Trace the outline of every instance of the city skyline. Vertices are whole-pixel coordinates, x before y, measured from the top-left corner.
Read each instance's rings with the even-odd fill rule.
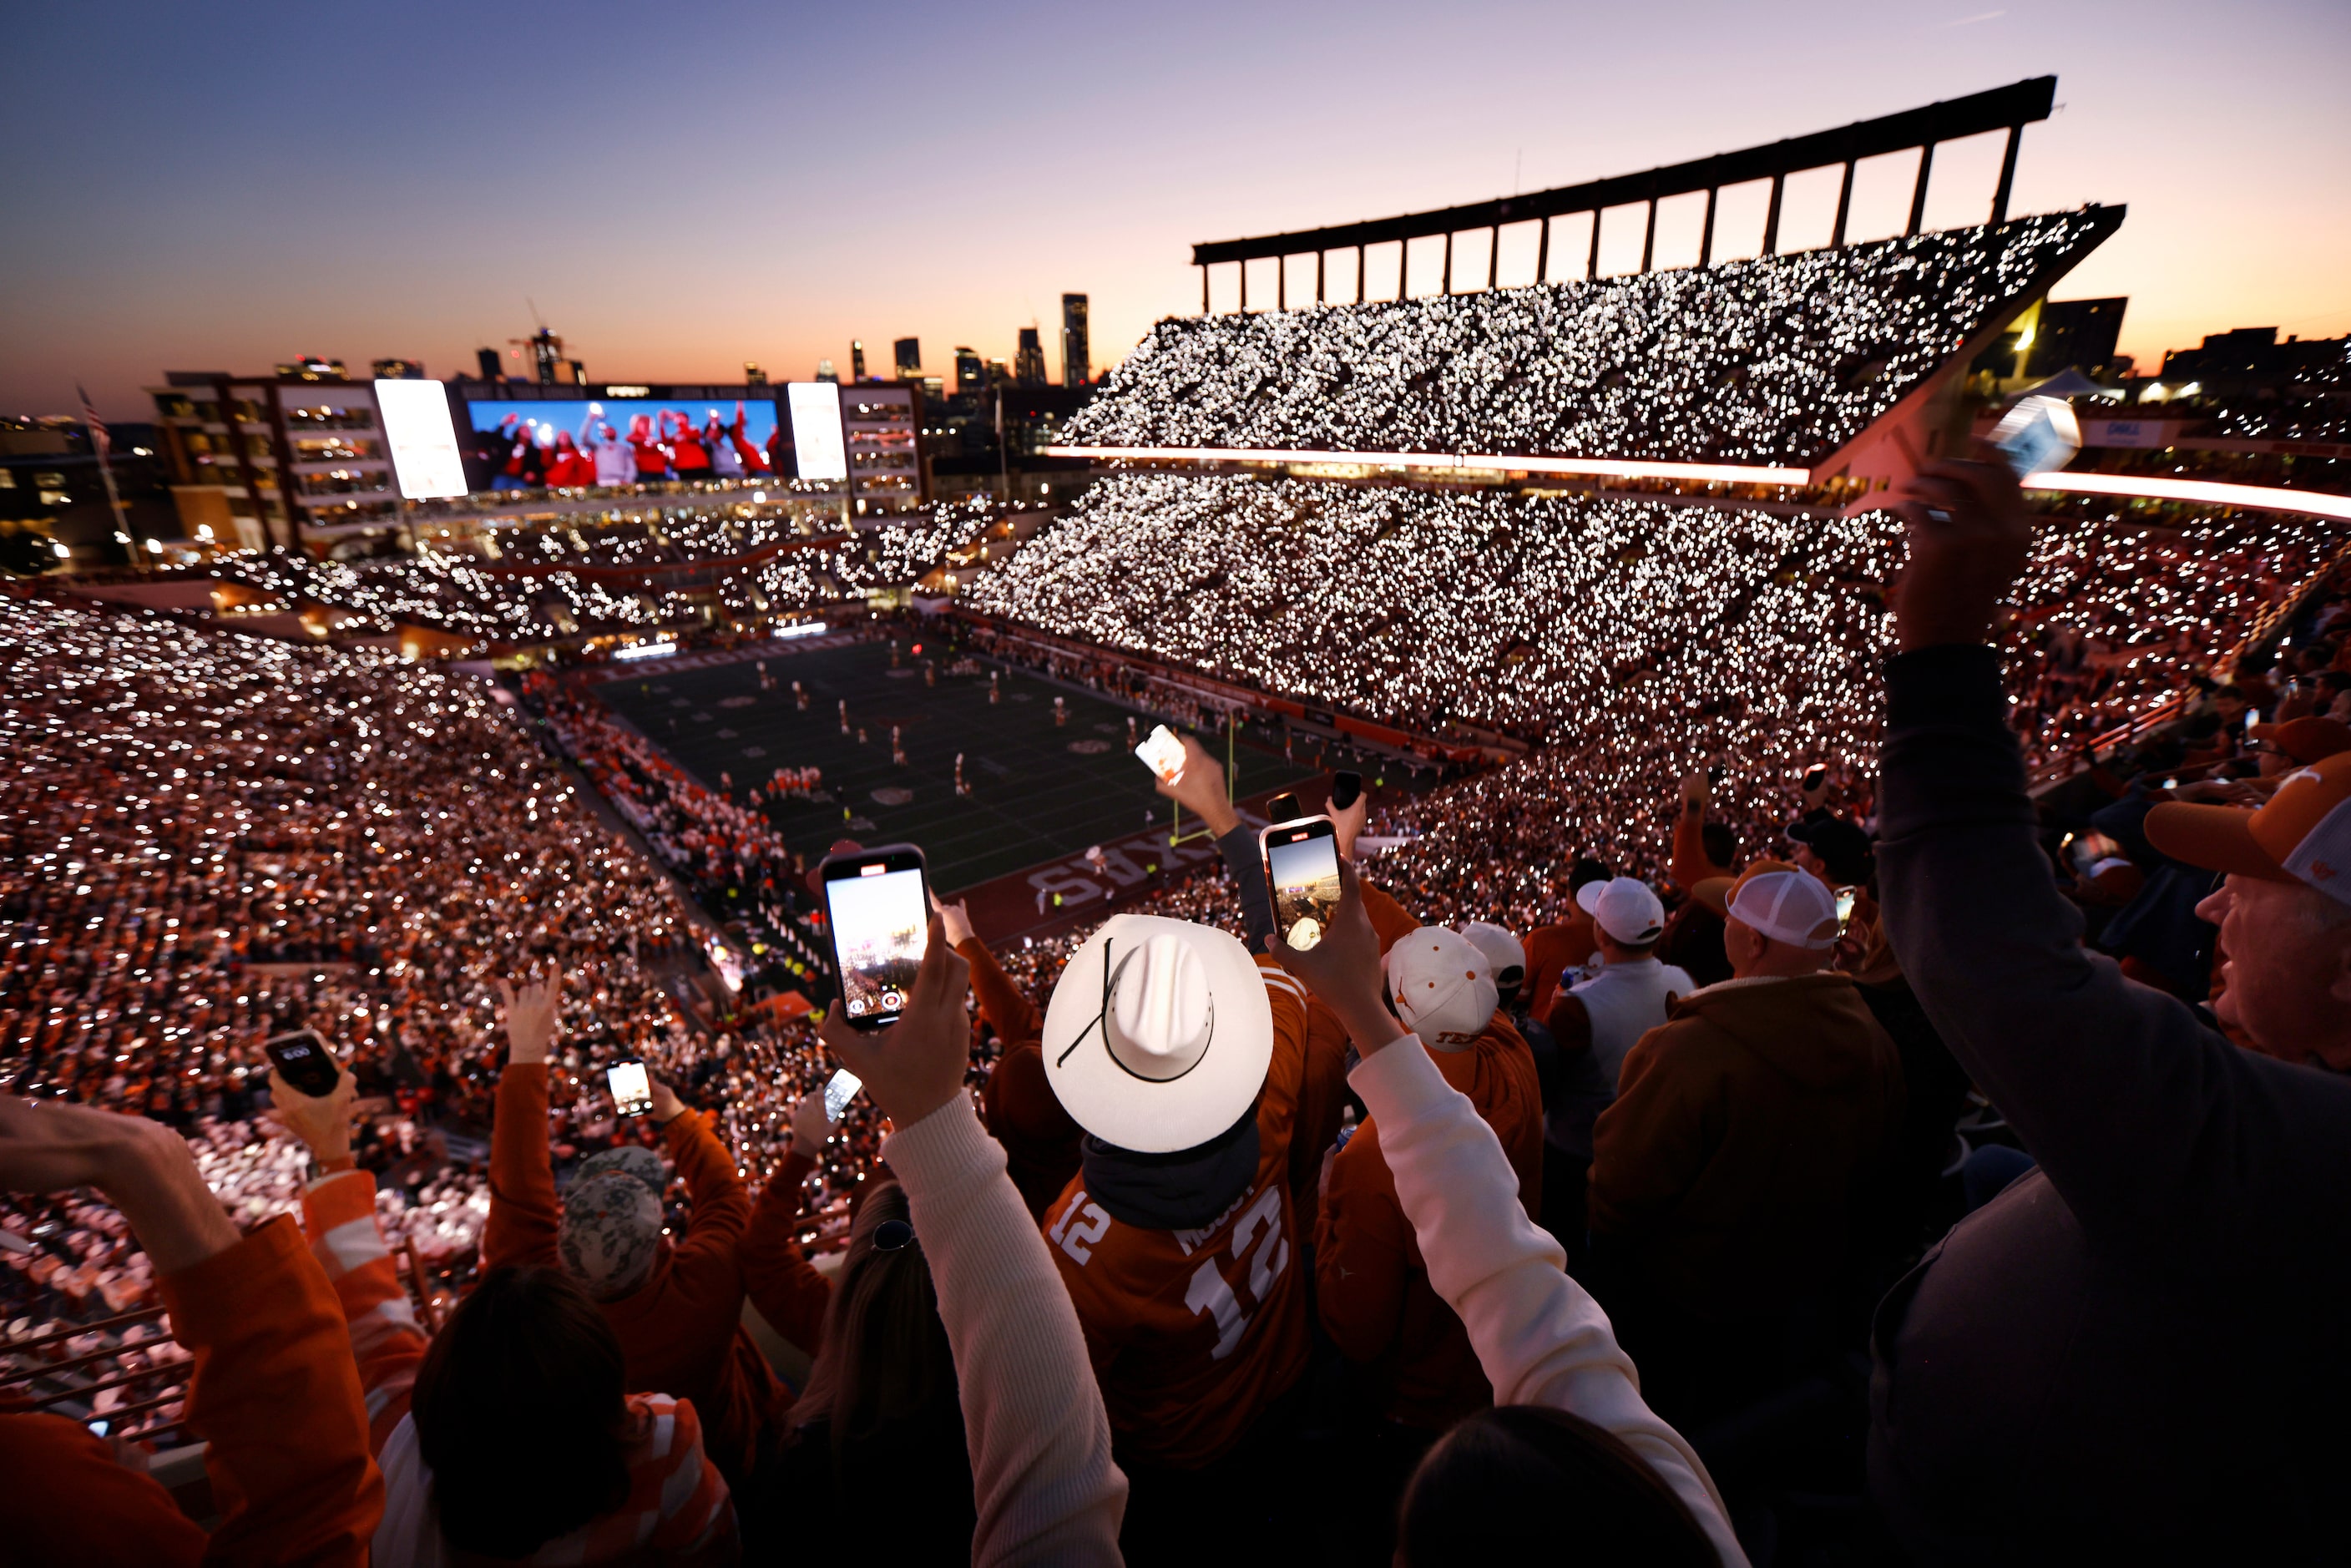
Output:
[[[1191,243],[1416,210],[1643,169],[2054,72],[2061,112],[2025,132],[2012,211],[2127,204],[2124,229],[2060,288],[2061,297],[2129,295],[2121,348],[2145,370],[2207,333],[2262,324],[2309,338],[2351,331],[2339,260],[2351,238],[2351,109],[2331,87],[2351,62],[2351,33],[2324,4],[2043,7],[1840,4],[1756,14],[1718,3],[1569,16],[1501,4],[1423,10],[1214,7],[1176,21],[1033,4],[987,16],[918,4],[894,60],[930,91],[914,113],[835,102],[868,35],[831,12],[720,7],[673,37],[597,4],[570,9],[566,27],[528,32],[529,62],[482,57],[477,14],[434,5],[351,21],[268,5],[232,30],[175,8],[117,5],[28,16],[20,26],[26,82],[0,110],[15,148],[0,269],[13,309],[0,371],[0,413],[68,413],[79,382],[110,419],[148,417],[141,389],[172,369],[251,373],[299,354],[414,358],[445,379],[547,320],[597,382],[731,382],[755,360],[778,380],[804,380],[850,345],[922,339],[952,385],[951,343],[1011,362],[1021,328],[1059,332],[1061,295],[1089,295],[1094,373],[1114,367],[1155,319],[1200,308]],[[1981,219],[1985,148],[1938,151],[1929,227]],[[1887,233],[1907,172],[1866,167],[1855,188],[1855,237]],[[1790,183],[1786,246],[1819,244],[1823,193]],[[1603,235],[1603,272],[1634,266],[1614,222]],[[1660,213],[1659,265],[1677,262],[1672,214]],[[1422,35],[1434,28],[1457,46],[1434,64]]]

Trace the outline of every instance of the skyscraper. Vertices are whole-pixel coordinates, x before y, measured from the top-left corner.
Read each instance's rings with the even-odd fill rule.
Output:
[[[1067,388],[1076,388],[1087,384],[1091,378],[1088,319],[1088,297],[1081,293],[1064,293],[1062,297],[1062,345],[1063,385]]]
[[[862,383],[867,378],[866,363],[862,340],[852,340],[852,383]]]
[[[956,390],[958,395],[977,394],[986,390],[987,381],[983,361],[970,346],[958,346],[954,350],[955,361]]]
[[[827,358],[820,360],[815,380],[821,382],[837,382],[840,379],[833,361]]]
[[[1019,329],[1014,365],[1014,379],[1017,385],[1022,387],[1040,387],[1047,384],[1046,364],[1041,345],[1040,328],[1030,327]]]
[[[903,381],[920,380],[922,359],[919,340],[915,338],[904,338],[895,340],[893,347],[893,362],[896,378]]]

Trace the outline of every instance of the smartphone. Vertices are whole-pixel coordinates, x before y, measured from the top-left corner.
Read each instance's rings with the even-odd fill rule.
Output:
[[[651,1082],[647,1068],[642,1060],[632,1060],[613,1064],[606,1069],[609,1087],[618,1114],[625,1117],[645,1114],[652,1109]]]
[[[1271,797],[1267,807],[1270,821],[1279,823],[1303,820],[1307,815],[1297,795],[1288,792],[1280,792]]]
[[[1155,727],[1148,737],[1135,747],[1135,755],[1164,781],[1173,783],[1181,776],[1185,759],[1184,749],[1179,739],[1165,724]]]
[[[2060,470],[2080,451],[2083,434],[2071,405],[2060,399],[2034,395],[2022,400],[2008,412],[1992,432],[1991,440],[2016,477],[2022,481],[2032,474]]]
[[[899,844],[830,856],[818,867],[845,1019],[854,1028],[866,1031],[891,1024],[901,1016],[925,950],[930,910],[923,856],[913,845]]]
[[[1802,776],[1801,788],[1808,791],[1819,789],[1825,783],[1827,770],[1825,765],[1816,764],[1806,770]]]
[[[862,1080],[846,1069],[841,1069],[828,1081],[824,1092],[824,1101],[828,1120],[836,1123],[841,1121],[850,1102],[862,1088]]]
[[[1273,823],[1260,832],[1260,845],[1280,939],[1295,950],[1305,951],[1318,945],[1335,915],[1341,897],[1341,879],[1334,823],[1325,815]]]
[[[1720,787],[1724,775],[1724,768],[1722,764],[1715,763],[1708,766],[1706,775],[1710,787]]]
[[[1846,886],[1835,890],[1835,905],[1838,935],[1842,936],[1846,933],[1856,900],[1857,887]]]
[[[1328,809],[1335,811],[1351,808],[1362,794],[1363,777],[1360,772],[1346,770],[1334,771]]]
[[[340,1078],[340,1068],[329,1045],[314,1030],[302,1030],[280,1034],[265,1041],[266,1053],[293,1088],[315,1099],[331,1094]]]

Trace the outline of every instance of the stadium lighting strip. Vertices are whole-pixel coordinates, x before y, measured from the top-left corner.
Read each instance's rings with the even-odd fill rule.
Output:
[[[1654,478],[1697,482],[1806,486],[1813,479],[1809,469],[1752,465],[1469,454],[1419,454],[1247,448],[1085,446],[1040,447],[1043,455],[1102,459],[1118,458],[1161,461],[1343,464],[1433,470],[1490,469],[1635,479]]]
[[[2302,490],[2210,482],[2085,473],[2042,472],[2027,476],[2023,488],[2120,497],[2157,499],[2297,513],[2351,521],[2351,497]]]

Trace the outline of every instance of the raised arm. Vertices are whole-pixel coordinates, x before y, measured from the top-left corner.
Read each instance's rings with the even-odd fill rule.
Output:
[[[1597,1303],[1564,1272],[1564,1256],[1557,1242],[1530,1221],[1519,1199],[1519,1181],[1497,1137],[1467,1097],[1448,1085],[1416,1038],[1406,1034],[1381,1001],[1377,939],[1359,896],[1353,866],[1342,863],[1343,900],[1330,931],[1313,950],[1277,953],[1344,1020],[1363,1059],[1349,1080],[1374,1116],[1401,1206],[1417,1239],[1431,1284],[1460,1317],[1499,1404],[1546,1404],[1604,1427],[1635,1450],[1674,1491],[1728,1564],[1746,1562],[1719,1496],[1694,1449],[1641,1401],[1635,1373]]]
[[[374,1176],[355,1166],[350,1149],[350,1107],[358,1088],[351,1073],[344,1071],[331,1094],[316,1098],[303,1094],[277,1072],[271,1078],[273,1117],[305,1145],[322,1174],[304,1186],[303,1224],[314,1255],[339,1302],[363,1390],[370,1429],[369,1452],[378,1453],[409,1409],[414,1376],[430,1343],[401,1283],[377,1220]]]
[[[812,1357],[821,1347],[824,1317],[831,1297],[831,1282],[809,1262],[796,1236],[804,1214],[804,1184],[817,1164],[813,1149],[823,1142],[820,1134],[804,1152],[802,1127],[813,1103],[815,1126],[825,1126],[821,1089],[804,1099],[794,1113],[791,1148],[759,1194],[742,1250],[742,1273],[747,1297],[779,1334]]]
[[[714,1132],[708,1114],[684,1106],[667,1084],[653,1081],[653,1114],[663,1124],[664,1141],[693,1206],[690,1233],[675,1251],[674,1267],[692,1279],[723,1280],[729,1288],[738,1282],[740,1247],[752,1218],[753,1197],[733,1155]]]
[[[1896,596],[1902,652],[1889,661],[1878,864],[1885,927],[1914,989],[1955,1057],[2007,1118],[2098,1248],[2151,1253],[2169,1267],[2189,1247],[2216,1270],[2262,1262],[2299,1268],[2314,1240],[2304,1224],[2243,1225],[2249,1193],[2340,1193],[2351,1185],[2351,1148],[2310,1128],[2281,1135],[2306,1117],[2340,1114],[2337,1082],[2289,1082],[2283,1067],[2241,1051],[2179,1001],[2125,979],[2113,961],[2083,949],[2080,911],[2060,893],[2044,852],[1989,631],[1996,602],[2022,568],[2031,532],[2011,481],[1981,465],[1942,465],[1914,483],[1905,507],[1912,558]],[[2309,1150],[2332,1147],[2332,1169],[2309,1169]],[[2302,1208],[2306,1225],[2326,1223],[2339,1207]]]
[[[1695,773],[1684,779],[1673,831],[1669,876],[1686,894],[1701,880],[1729,874],[1728,869],[1713,865],[1704,845],[1704,830],[1708,805],[1707,781],[1704,773]]]
[[[481,1248],[484,1270],[505,1266],[559,1267],[559,1207],[554,1184],[548,1133],[547,1055],[552,1042],[562,980],[559,976],[517,988],[500,982],[507,1010],[509,1061],[497,1086],[493,1130],[489,1212]]]
[[[222,1516],[206,1551],[206,1561],[363,1565],[383,1506],[382,1479],[371,1456],[360,1384],[336,1298],[290,1218],[278,1217],[242,1239],[206,1186],[183,1139],[160,1124],[58,1103],[0,1097],[0,1189],[39,1192],[95,1186],[120,1209],[153,1263],[174,1339],[195,1358],[187,1405],[188,1428],[209,1444],[206,1463]]]
[[[882,1152],[907,1194],[915,1231],[929,1260],[958,1376],[978,1515],[971,1559],[976,1564],[1043,1562],[1116,1564],[1127,1482],[1112,1459],[1109,1426],[1078,1320],[1042,1239],[1008,1176],[1003,1150],[979,1125],[962,1082],[969,1051],[962,1002],[968,973],[935,919],[906,1012],[890,1030],[867,1035],[849,1028],[837,1005],[821,1036],[899,1127]]]

